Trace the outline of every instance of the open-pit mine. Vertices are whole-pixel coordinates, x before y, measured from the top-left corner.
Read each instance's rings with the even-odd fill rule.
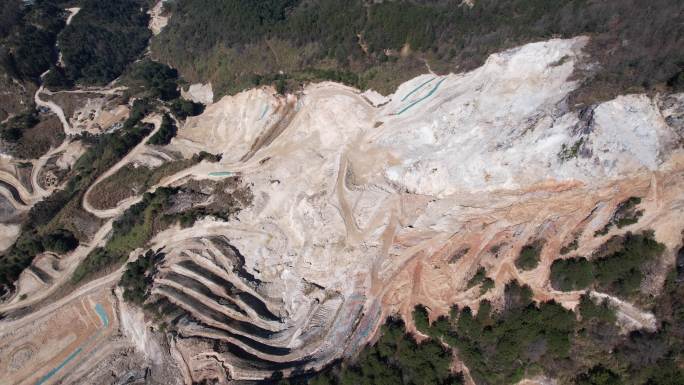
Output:
[[[684,94],[629,94],[582,109],[568,103],[570,94],[582,83],[579,70],[592,64],[584,51],[588,37],[536,42],[491,55],[483,66],[470,72],[442,75],[427,73],[406,82],[388,96],[331,82],[309,84],[298,92],[282,95],[269,86],[249,89],[207,105],[203,113],[179,123],[178,132],[168,145],[150,145],[147,140],[160,129],[161,116],[154,112],[143,121],[152,126],[147,136],[113,167],[96,179],[83,195],[80,210],[89,215],[89,241],[64,254],[43,251],[20,276],[13,291],[0,303],[0,384],[158,384],[227,383],[293,376],[322,369],[336,360],[353,357],[376,337],[383,322],[390,315],[403,316],[409,331],[416,332],[411,316],[415,305],[426,305],[432,320],[449,312],[451,305],[476,309],[483,298],[500,307],[505,286],[511,279],[530,286],[536,301],[554,300],[567,309],[576,309],[584,290],[558,291],[550,284],[550,268],[555,259],[590,255],[613,236],[648,229],[667,248],[640,290],[657,295],[681,245],[684,222]],[[171,215],[198,208],[207,214],[190,226],[153,224],[150,241],[127,256],[130,263],[147,254],[154,263],[144,300],[136,305],[124,300],[119,282],[126,265],[106,271],[87,283],[75,285],[69,279],[89,254],[109,243],[124,212],[152,200],[162,186],[176,193],[158,214]],[[59,170],[68,169],[83,150],[81,142],[70,140],[27,166],[10,157],[0,158],[0,247],[9,247],[19,233],[15,218],[65,183]],[[60,117],[69,136],[109,127],[128,117],[128,106],[115,104],[119,89],[95,91],[81,107],[62,110],[58,92],[37,92]],[[623,331],[656,329],[654,315],[632,303],[593,291],[594,297],[612,299]],[[182,166],[138,185],[112,182],[120,170],[155,170],[171,163]],[[639,221],[611,226],[630,197],[638,197]],[[540,244],[539,263],[529,270],[515,264],[522,248]],[[467,284],[481,267],[495,285],[485,292]],[[219,155],[221,159],[189,161],[201,151]]]

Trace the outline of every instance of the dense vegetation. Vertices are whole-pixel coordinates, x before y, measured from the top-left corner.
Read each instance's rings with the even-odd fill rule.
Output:
[[[492,314],[490,304],[483,300],[475,317],[469,308],[462,309],[455,324],[455,333],[449,333],[451,326],[448,319],[441,319],[433,326],[437,331],[431,332],[440,335],[451,345],[459,348],[459,353],[467,363],[476,363],[469,367],[472,376],[480,383],[514,383],[520,380],[532,363],[551,362],[566,358],[569,354],[570,342],[575,320],[574,314],[553,302],[542,303],[538,306],[532,305],[530,289],[513,283],[506,286],[507,308],[502,314]]]
[[[184,119],[191,116],[195,116],[199,115],[203,112],[205,107],[203,104],[179,98],[170,103],[169,107],[175,116],[180,119]]]
[[[133,100],[130,111],[128,120],[124,121],[123,129],[130,129],[134,127],[140,123],[145,116],[153,111],[156,107],[154,101],[146,98],[138,99]]]
[[[100,175],[116,163],[151,131],[148,127],[137,122],[124,129],[115,132],[94,137],[84,135],[83,140],[90,145],[86,152],[79,158],[72,169],[69,181],[63,189],[56,192],[46,199],[35,204],[29,212],[28,219],[23,225],[21,234],[15,244],[0,257],[0,295],[4,295],[12,289],[14,283],[24,269],[29,266],[35,256],[39,253],[54,246],[60,250],[66,244],[69,248],[74,244],[68,234],[72,234],[77,240],[79,231],[73,222],[73,210],[80,210],[81,202],[86,189]],[[45,238],[56,232],[62,235],[55,239]]]
[[[414,321],[418,330],[453,347],[469,369],[471,375],[477,384],[513,384],[523,378],[544,374],[565,383],[584,384],[627,384],[672,385],[684,382],[682,337],[684,337],[684,285],[672,277],[668,282],[656,311],[665,322],[660,330],[654,333],[636,331],[626,336],[620,334],[614,310],[604,303],[596,303],[586,295],[582,297],[576,314],[551,301],[537,304],[532,301],[530,288],[513,281],[506,285],[504,307],[494,312],[489,302],[481,301],[476,315],[470,308],[453,308],[449,316],[443,316],[429,324],[427,310],[419,305],[414,312]]]
[[[140,255],[135,261],[128,263],[120,281],[119,285],[124,288],[123,296],[125,300],[136,304],[142,306],[149,295],[157,265],[164,257],[164,253],[156,253],[152,250],[148,250],[145,254]]]
[[[165,145],[170,143],[171,139],[175,136],[177,131],[177,127],[174,121],[166,114],[163,114],[162,121],[159,130],[148,140],[148,144],[155,145]]]
[[[644,277],[643,268],[645,264],[656,260],[665,250],[665,246],[654,239],[652,231],[639,234],[628,233],[624,238],[618,238],[621,242],[617,250],[610,252],[607,256],[599,258],[594,262],[594,267],[597,289],[624,297],[629,297],[637,292]]]
[[[522,270],[531,270],[537,267],[539,263],[540,259],[540,254],[544,244],[540,241],[535,241],[531,243],[523,246],[518,257],[515,262],[516,267]]]
[[[593,266],[586,258],[572,258],[568,259],[558,259],[554,261],[551,267],[550,279],[552,285],[555,289],[564,291],[579,290],[587,288],[592,282],[594,277]]]
[[[459,385],[463,384],[463,379],[460,373],[452,373],[450,369],[452,362],[452,352],[434,339],[429,339],[420,343],[416,342],[413,337],[406,332],[404,324],[400,319],[389,318],[381,330],[381,335],[378,341],[371,346],[366,347],[352,365],[342,367],[337,365],[314,377],[307,382],[312,385],[327,385],[331,384],[350,385],[400,385],[404,384]],[[299,380],[293,379],[289,383],[298,384]]]
[[[139,62],[134,64],[126,78],[126,83],[132,88],[136,88],[138,93],[144,93],[144,96],[168,101],[178,98],[180,95],[178,88],[178,72],[166,65],[146,59]]]
[[[664,245],[655,240],[652,232],[645,232],[638,234],[627,233],[623,236],[616,236],[607,241],[601,248],[593,260],[589,261],[585,258],[574,258],[557,260],[552,264],[550,278],[552,286],[559,291],[580,290],[592,286],[597,290],[610,293],[621,297],[628,298],[637,294],[643,279],[646,264],[654,261],[662,254],[665,249]]]
[[[606,235],[612,227],[622,228],[638,222],[639,218],[643,215],[643,210],[638,209],[637,207],[641,202],[641,198],[637,197],[631,197],[620,203],[617,207],[611,218],[605,226],[601,229],[595,232],[595,236]]]
[[[537,304],[532,301],[529,287],[519,285],[515,280],[506,285],[504,307],[494,312],[489,302],[481,301],[476,315],[470,309],[453,307],[449,315],[440,317],[431,324],[428,320],[428,310],[418,305],[413,314],[414,322],[418,330],[431,337],[427,342],[440,341],[455,349],[459,359],[463,360],[476,384],[514,384],[522,378],[544,374],[562,383],[600,385],[630,384],[639,385],[671,385],[683,383],[684,348],[681,343],[684,333],[684,285],[673,269],[664,292],[659,299],[656,313],[664,322],[660,330],[654,333],[636,331],[626,336],[615,326],[616,314],[606,303],[596,303],[586,295],[582,297],[576,314],[551,301]],[[444,383],[434,379],[439,372],[440,364],[425,365],[423,380],[401,381],[391,373],[401,370],[383,361],[377,362],[376,355],[396,354],[399,350],[410,356],[409,350],[399,349],[403,344],[387,344],[387,333],[393,341],[403,329],[393,330],[398,324],[388,322],[378,343],[362,352],[351,370],[338,365],[310,379],[308,384],[435,384]],[[444,355],[432,353],[428,349],[414,349],[414,355],[430,354],[442,360]],[[413,357],[408,362],[420,362],[428,358]],[[349,376],[349,372],[354,370],[362,377]],[[298,380],[290,380],[290,384],[299,384]]]
[[[59,36],[59,46],[62,53],[65,65],[65,75],[69,80],[87,84],[106,84],[113,80],[123,73],[129,63],[133,61],[146,47],[150,34],[148,27],[149,16],[145,13],[147,2],[142,0],[119,0],[115,1],[101,0],[82,0],[80,4],[82,9],[73,19],[70,25],[65,28]]]
[[[0,138],[9,142],[18,142],[24,135],[25,131],[35,126],[39,121],[34,109],[33,111],[27,111],[14,116],[4,123],[0,124]]]
[[[72,277],[72,282],[77,283],[93,275],[125,262],[132,251],[139,247],[143,247],[156,231],[167,226],[160,223],[165,223],[169,219],[162,215],[171,203],[171,197],[177,190],[170,188],[159,188],[153,193],[144,193],[142,201],[128,208],[121,217],[114,222],[111,236],[105,247],[94,249],[78,267]]]
[[[613,2],[577,0],[477,0],[473,7],[463,6],[461,0],[371,2],[356,0],[341,2],[334,0],[272,0],[268,1],[230,0],[218,2],[206,0],[179,0],[170,4],[173,16],[168,26],[153,44],[153,52],[160,61],[166,61],[192,81],[211,80],[219,93],[233,92],[255,84],[286,82],[291,86],[301,81],[336,78],[349,84],[391,91],[398,83],[424,71],[423,58],[437,71],[468,70],[480,65],[488,54],[531,41],[588,34],[594,37],[588,49],[600,63],[597,74],[576,96],[580,103],[609,98],[628,90],[677,89],[684,87],[684,54],[681,49],[682,24],[678,20],[684,9],[683,2],[668,0],[645,1],[631,0]]]
[[[57,59],[57,52],[55,46],[57,35],[65,26],[65,11],[53,0],[37,0],[27,4],[20,0],[8,0],[0,3],[0,64],[2,72],[19,79],[37,82],[40,75],[47,70]]]
[[[127,91],[128,96],[137,98],[135,102],[142,103],[143,101],[148,108],[152,100],[159,100],[167,106],[172,113],[179,119],[184,119],[190,116],[195,116],[201,114],[204,110],[204,105],[180,98],[180,93],[181,81],[176,70],[168,66],[148,59],[144,59],[134,64],[123,78],[123,82],[129,87]],[[146,113],[149,111],[139,109],[135,114],[141,114]],[[175,130],[171,136],[175,135]]]

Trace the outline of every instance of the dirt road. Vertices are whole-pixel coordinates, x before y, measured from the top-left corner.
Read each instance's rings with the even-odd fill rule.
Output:
[[[153,135],[157,133],[161,126],[162,116],[158,114],[145,117],[142,122],[154,124],[154,129],[136,146],[116,164],[104,173],[94,182],[90,185],[83,198],[83,208],[90,213],[100,218],[110,218],[122,214],[125,209],[141,199],[141,197],[133,197],[119,203],[118,206],[112,209],[100,210],[95,208],[90,204],[89,197],[94,187],[98,185],[102,181],[114,174],[120,169],[129,163],[137,156],[143,152],[147,146],[147,142]]]

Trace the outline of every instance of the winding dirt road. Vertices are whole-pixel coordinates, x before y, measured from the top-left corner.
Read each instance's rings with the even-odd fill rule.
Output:
[[[23,300],[16,296],[9,302],[0,304],[0,312],[6,312],[28,306],[37,303],[53,294],[56,290],[69,280],[70,280],[75,270],[91,251],[98,247],[103,247],[112,228],[113,219],[105,223],[97,232],[89,244],[82,244],[73,251],[63,256],[63,260],[67,262],[67,266],[59,266],[62,268],[60,276],[54,280],[51,286],[40,291]],[[112,276],[119,273],[114,273],[106,277],[114,279]]]
[[[101,182],[117,172],[120,169],[132,161],[133,159],[144,151],[150,138],[157,133],[161,126],[162,116],[158,114],[154,114],[144,118],[142,122],[154,124],[155,128],[134,148],[116,164],[100,176],[90,185],[83,198],[83,208],[90,213],[100,218],[110,218],[122,214],[125,209],[140,200],[141,196],[135,196],[121,202],[116,208],[101,210],[95,208],[90,204],[89,197],[93,188]]]
[[[40,85],[42,86],[37,90],[35,95],[34,100],[37,106],[47,108],[57,115],[64,128],[65,135],[72,135],[77,134],[77,132],[73,132],[69,124],[61,107],[51,101],[45,101],[40,98],[40,94],[44,91],[44,86]]]

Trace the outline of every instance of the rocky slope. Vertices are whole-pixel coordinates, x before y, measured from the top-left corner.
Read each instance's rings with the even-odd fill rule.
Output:
[[[170,229],[156,236],[152,247],[171,251],[155,276],[153,301],[168,301],[178,309],[176,345],[193,381],[209,378],[255,379],[269,377],[276,368],[287,375],[326,364],[337,356],[354,354],[374,333],[384,316],[398,311],[406,316],[416,303],[427,304],[434,316],[446,312],[451,304],[476,306],[480,293],[466,288],[467,281],[481,265],[497,286],[484,296],[497,302],[507,281],[514,278],[531,286],[537,299],[554,299],[573,309],[581,292],[558,293],[548,284],[548,272],[561,247],[576,239],[580,248],[569,255],[587,255],[616,233],[652,228],[669,250],[661,265],[669,265],[682,228],[682,155],[681,148],[683,95],[627,95],[578,111],[567,105],[567,95],[581,83],[573,74],[584,58],[585,37],[529,44],[491,56],[483,67],[467,73],[444,76],[422,75],[404,84],[384,100],[335,83],[310,84],[299,95],[278,96],[269,88],[254,89],[220,99],[182,127],[170,147],[190,153],[200,149],[224,154],[220,164],[199,164],[190,174],[197,179],[239,175],[254,195],[253,205],[228,222],[202,221],[189,230]],[[613,216],[617,206],[631,196],[643,197],[644,217],[636,224],[595,236]],[[518,270],[513,262],[525,244],[542,239],[541,264],[529,271]],[[642,290],[656,292],[664,276],[656,274]]]
[[[151,146],[146,139],[160,129],[161,117],[150,112],[144,122],[154,122],[155,129],[98,176],[78,203],[79,209],[104,220],[88,243],[65,255],[41,254],[17,282],[18,292],[0,306],[9,316],[0,326],[0,371],[12,374],[11,382],[62,381],[66,383],[103,383],[107,377],[120,377],[120,382],[179,383],[249,381],[319,369],[339,358],[352,356],[373,339],[386,316],[400,313],[414,332],[410,314],[416,304],[427,305],[431,319],[448,312],[451,305],[477,307],[482,298],[501,308],[504,286],[513,279],[530,286],[537,301],[554,300],[573,310],[584,291],[555,291],[548,279],[553,260],[583,255],[591,259],[611,236],[650,228],[668,250],[650,269],[639,290],[645,294],[658,294],[682,240],[684,172],[684,94],[632,94],[580,109],[568,104],[569,96],[585,79],[579,74],[594,64],[585,52],[587,37],[533,43],[490,56],[483,66],[467,73],[417,76],[386,96],[329,82],[308,85],[299,92],[282,96],[269,86],[248,90],[210,104],[201,115],[187,119],[168,146]],[[164,212],[149,211],[160,217],[193,208],[231,211],[220,219],[208,215],[191,226],[148,229],[154,236],[144,247],[161,256],[150,276],[145,311],[122,301],[121,291],[113,289],[125,269],[114,269],[56,301],[49,300],[96,247],[108,245],[115,222],[143,197],[131,196],[100,210],[89,201],[96,185],[128,166],[142,164],[154,152],[159,162],[190,157],[202,151],[221,155],[220,161],[196,160],[162,177],[152,187],[181,187]],[[66,143],[35,162],[23,175],[10,158],[3,160],[0,193],[9,215],[45,198],[56,186],[38,184],[46,164],[68,169],[83,150],[80,142]],[[656,329],[659,321],[646,308],[594,291],[593,298],[607,298],[617,309],[621,332]],[[540,245],[540,263],[526,271],[515,262],[524,246]],[[621,217],[620,209],[633,197],[641,217],[623,226],[605,226]],[[74,107],[64,131],[100,130],[97,121],[79,121]],[[494,283],[492,290],[482,290],[467,283],[480,268]],[[210,85],[188,89],[188,97],[209,101],[213,96]],[[139,218],[127,218],[138,226],[160,226],[161,221],[134,222]],[[146,250],[125,250],[130,262]],[[111,110],[128,109],[113,97]],[[62,341],[51,349],[38,349],[50,341]],[[32,191],[21,186],[22,174]],[[54,377],[51,368],[65,369]]]

